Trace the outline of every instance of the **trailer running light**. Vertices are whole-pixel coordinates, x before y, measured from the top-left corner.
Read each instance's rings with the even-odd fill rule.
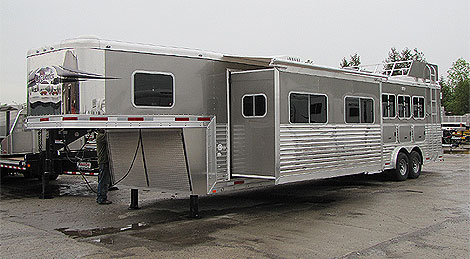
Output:
[[[128,121],[144,121],[144,118],[142,117],[128,117]]]
[[[214,190],[211,191],[214,193],[218,192],[214,189]]]
[[[49,118],[40,118],[40,122],[47,121],[49,121]]]
[[[27,170],[26,167],[11,166],[9,165],[0,164],[0,167],[5,168],[19,170],[23,170],[23,171]]]
[[[385,163],[385,165],[390,165],[392,163]]]
[[[427,157],[426,160],[430,160],[430,157]]]
[[[30,167],[32,166],[29,164],[27,164],[28,169]]]
[[[175,121],[189,121],[189,118],[175,118]]]
[[[78,120],[78,117],[63,117],[62,120],[65,121]]]
[[[244,184],[244,181],[242,180],[240,181],[234,181],[235,186],[236,185],[239,184]]]
[[[90,117],[90,121],[108,121],[108,117]]]
[[[197,121],[211,121],[211,118],[207,117],[201,117],[197,118]]]

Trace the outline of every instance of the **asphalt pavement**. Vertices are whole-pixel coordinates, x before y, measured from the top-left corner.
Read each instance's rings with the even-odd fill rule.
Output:
[[[188,219],[189,201],[186,195],[152,190],[139,190],[141,210],[128,210],[130,195],[129,187],[121,186],[119,190],[109,193],[109,198],[114,203],[110,205],[96,205],[95,195],[79,176],[62,176],[50,183],[49,190],[55,197],[51,199],[39,199],[41,188],[39,180],[23,179],[20,175],[3,179],[0,188],[0,258],[285,258],[470,258],[470,154],[444,154],[444,161],[426,165],[419,179],[396,182],[383,175],[360,175],[292,184],[236,193],[216,195],[199,199],[201,219]],[[96,178],[88,177],[92,187],[96,188]]]

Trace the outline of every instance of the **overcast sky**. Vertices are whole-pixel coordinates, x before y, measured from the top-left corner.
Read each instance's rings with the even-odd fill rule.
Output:
[[[289,55],[313,60],[318,64],[338,67],[342,57],[358,52],[364,65],[383,61],[391,47],[402,48],[417,48],[424,53],[428,61],[439,65],[441,75],[445,75],[448,68],[460,57],[470,60],[470,0],[430,0],[348,1],[342,0],[316,1],[255,1],[236,1],[210,0],[188,1],[74,1],[54,0],[40,1],[0,0],[0,103],[23,103],[26,99],[26,51],[30,49],[84,35],[93,35],[106,39],[181,47],[195,48],[230,54],[253,55]]]

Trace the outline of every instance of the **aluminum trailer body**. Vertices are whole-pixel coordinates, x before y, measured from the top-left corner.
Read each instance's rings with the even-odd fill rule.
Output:
[[[92,38],[80,38],[61,42],[56,45],[31,50],[28,54],[28,128],[45,130],[57,134],[64,130],[107,129],[110,148],[111,168],[114,179],[119,179],[126,175],[122,183],[137,188],[149,187],[201,195],[231,190],[364,173],[379,173],[385,170],[403,167],[402,158],[407,156],[406,170],[411,154],[419,153],[418,166],[442,158],[437,72],[436,67],[425,64],[410,64],[407,71],[400,70],[407,78],[394,76],[394,68],[383,73],[358,69],[339,69],[315,65],[311,62],[289,57],[249,57],[226,55],[203,51],[109,41]]]

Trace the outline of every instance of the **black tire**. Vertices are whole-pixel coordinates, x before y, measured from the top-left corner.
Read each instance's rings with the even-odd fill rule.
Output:
[[[401,152],[398,155],[397,159],[396,166],[395,170],[393,172],[393,176],[395,180],[399,181],[403,181],[407,179],[409,174],[409,167],[410,169],[409,163],[409,159],[407,155],[405,153]]]
[[[412,151],[410,155],[409,169],[409,173],[408,178],[413,179],[415,179],[419,177],[421,173],[422,165],[422,159],[419,153],[415,151]]]

